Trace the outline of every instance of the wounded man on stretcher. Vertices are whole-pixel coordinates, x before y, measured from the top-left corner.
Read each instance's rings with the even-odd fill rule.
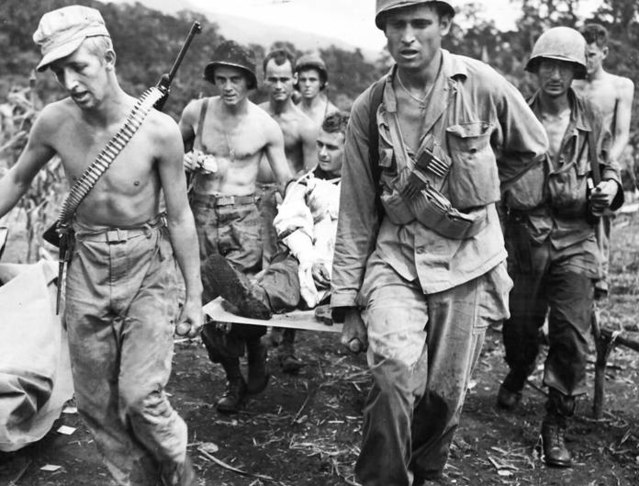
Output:
[[[232,312],[244,317],[258,319],[269,319],[275,314],[287,313],[295,309],[311,309],[328,300],[339,200],[339,177],[332,178],[319,167],[302,177],[290,187],[274,221],[281,249],[266,268],[252,280],[237,270],[221,255],[214,255],[208,258],[202,267],[205,302],[207,295],[220,295],[233,306]],[[328,310],[322,306],[318,310],[318,319],[324,321],[330,319]]]

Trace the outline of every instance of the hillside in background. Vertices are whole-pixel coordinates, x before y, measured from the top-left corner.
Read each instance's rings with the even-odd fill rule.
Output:
[[[195,6],[187,0],[182,0],[178,2],[171,0],[124,0],[132,4],[139,3],[149,8],[155,9],[168,14],[177,14],[181,11],[187,10],[201,13],[211,22],[217,25],[219,33],[226,38],[231,39],[246,45],[255,44],[268,47],[278,42],[288,42],[296,46],[300,51],[313,51],[334,46],[347,51],[353,51],[357,47],[328,36],[323,36],[283,26],[274,26],[266,23],[224,13],[217,10],[215,2],[211,2],[205,11]],[[379,57],[379,52],[373,49],[361,49],[363,56],[369,61],[374,61]]]

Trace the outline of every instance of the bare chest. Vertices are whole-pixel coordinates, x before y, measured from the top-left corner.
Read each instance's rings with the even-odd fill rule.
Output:
[[[553,117],[555,116],[548,117],[546,116],[542,117],[542,123],[545,129],[549,143],[549,154],[553,157],[557,155],[561,149],[562,142],[566,133],[570,121],[569,112],[567,116]]]
[[[93,191],[104,191],[120,193],[136,193],[147,184],[152,173],[155,169],[155,162],[156,158],[153,152],[153,143],[148,132],[141,127],[119,153],[107,152],[104,160],[110,163],[108,170],[101,176]],[[61,158],[68,180],[72,185],[90,167],[115,134],[118,127],[112,130],[101,131],[91,130],[86,127],[70,126],[62,126],[56,140],[56,150]]]
[[[266,144],[266,140],[264,135],[260,129],[252,124],[238,124],[235,126],[224,125],[217,120],[206,119],[202,131],[202,148],[204,152],[220,157],[238,161],[251,159],[257,156],[262,150]]]

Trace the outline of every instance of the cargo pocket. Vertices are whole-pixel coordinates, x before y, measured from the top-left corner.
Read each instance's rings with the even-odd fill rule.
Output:
[[[546,182],[547,163],[545,157],[529,169],[519,178],[514,183],[509,184],[504,196],[508,208],[519,211],[526,211],[534,209],[538,207],[546,201]]]
[[[489,142],[492,130],[492,125],[485,122],[475,122],[455,125],[447,128],[447,139],[449,150],[452,160],[450,175],[448,179],[450,198],[453,207],[462,210],[495,202],[500,199],[498,170],[495,157]]]
[[[586,215],[587,211],[587,187],[588,167],[584,164],[580,164],[577,162],[572,162],[549,174],[548,181],[548,191],[552,207],[556,214],[563,217],[582,217]]]

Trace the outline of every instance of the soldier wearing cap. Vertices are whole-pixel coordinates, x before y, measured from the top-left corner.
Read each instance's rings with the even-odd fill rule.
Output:
[[[286,184],[292,177],[285,155],[283,135],[276,121],[248,99],[249,91],[257,87],[255,63],[250,53],[233,41],[225,41],[215,50],[212,62],[205,67],[204,77],[219,90],[220,95],[191,101],[183,111],[179,124],[185,146],[193,149],[184,157],[185,167],[193,172],[190,200],[196,223],[199,241],[204,302],[208,302],[220,295],[219,289],[226,284],[216,278],[215,259],[207,260],[210,255],[222,255],[236,270],[251,274],[258,273],[262,264],[262,224],[258,207],[259,197],[256,193],[256,182],[262,157],[266,158],[282,192]],[[256,394],[264,390],[267,384],[266,349],[260,339],[267,329],[261,326],[233,325],[230,330],[222,326],[211,324],[204,327],[202,337],[212,361],[222,364],[228,381],[226,391],[216,404],[218,410],[225,413],[237,413],[247,394]],[[239,359],[247,349],[249,367],[248,382],[242,376]]]
[[[322,58],[316,54],[312,53],[303,55],[296,61],[295,68],[296,86],[301,95],[299,106],[303,113],[307,115],[315,124],[319,128],[326,116],[339,110],[328,98],[326,91],[328,84],[328,73],[326,65]]]
[[[500,185],[507,188],[530,169],[540,164],[548,146],[543,128],[518,91],[490,67],[478,61],[449,53],[441,48],[442,38],[449,32],[455,11],[451,2],[431,1],[377,0],[376,25],[384,32],[395,66],[355,101],[347,133],[333,271],[331,304],[335,321],[344,321],[342,341],[353,352],[368,347],[367,360],[375,381],[364,408],[363,445],[354,471],[362,485],[419,485],[442,476],[472,371],[480,352],[488,324],[508,317],[508,296],[512,283],[506,271],[506,253],[495,203],[500,199]]]
[[[539,88],[528,103],[543,125],[550,141],[543,168],[536,176],[522,179],[523,192],[541,194],[539,205],[523,208],[515,201],[506,199],[505,233],[509,251],[509,270],[515,284],[510,297],[510,319],[503,324],[503,335],[509,372],[499,390],[498,406],[512,410],[519,403],[526,378],[533,371],[539,348],[539,331],[548,313],[549,349],[545,363],[544,382],[549,392],[541,433],[545,463],[551,466],[569,467],[573,461],[563,439],[567,421],[574,414],[576,396],[586,392],[585,372],[595,281],[601,277],[602,258],[595,236],[597,217],[605,210],[618,208],[623,200],[618,168],[608,158],[610,134],[603,124],[601,113],[590,103],[576,94],[571,87],[572,79],[583,79],[586,74],[586,41],[578,31],[567,27],[555,27],[545,32],[535,44],[525,70],[537,74]],[[595,170],[600,173],[601,181],[589,191],[588,186]]]
[[[180,319],[190,327],[189,336],[196,336],[202,324],[201,291],[195,227],[186,196],[179,128],[169,117],[157,111],[152,111],[119,155],[78,207],[73,223],[75,246],[66,282],[65,322],[68,330],[76,403],[117,485],[192,485],[195,478],[186,454],[187,425],[171,407],[164,390],[170,374],[173,339],[171,319],[178,307],[168,283],[174,279],[173,252],[181,269],[186,285],[186,298]],[[72,185],[125,122],[137,101],[120,88],[115,71],[116,55],[100,12],[84,6],[69,6],[44,14],[33,37],[43,52],[38,71],[51,70],[68,97],[44,107],[31,130],[27,146],[7,175],[0,182],[0,216],[5,214],[26,190],[34,176],[55,154],[60,157],[68,180]],[[167,217],[158,217],[161,190],[166,201]]]

